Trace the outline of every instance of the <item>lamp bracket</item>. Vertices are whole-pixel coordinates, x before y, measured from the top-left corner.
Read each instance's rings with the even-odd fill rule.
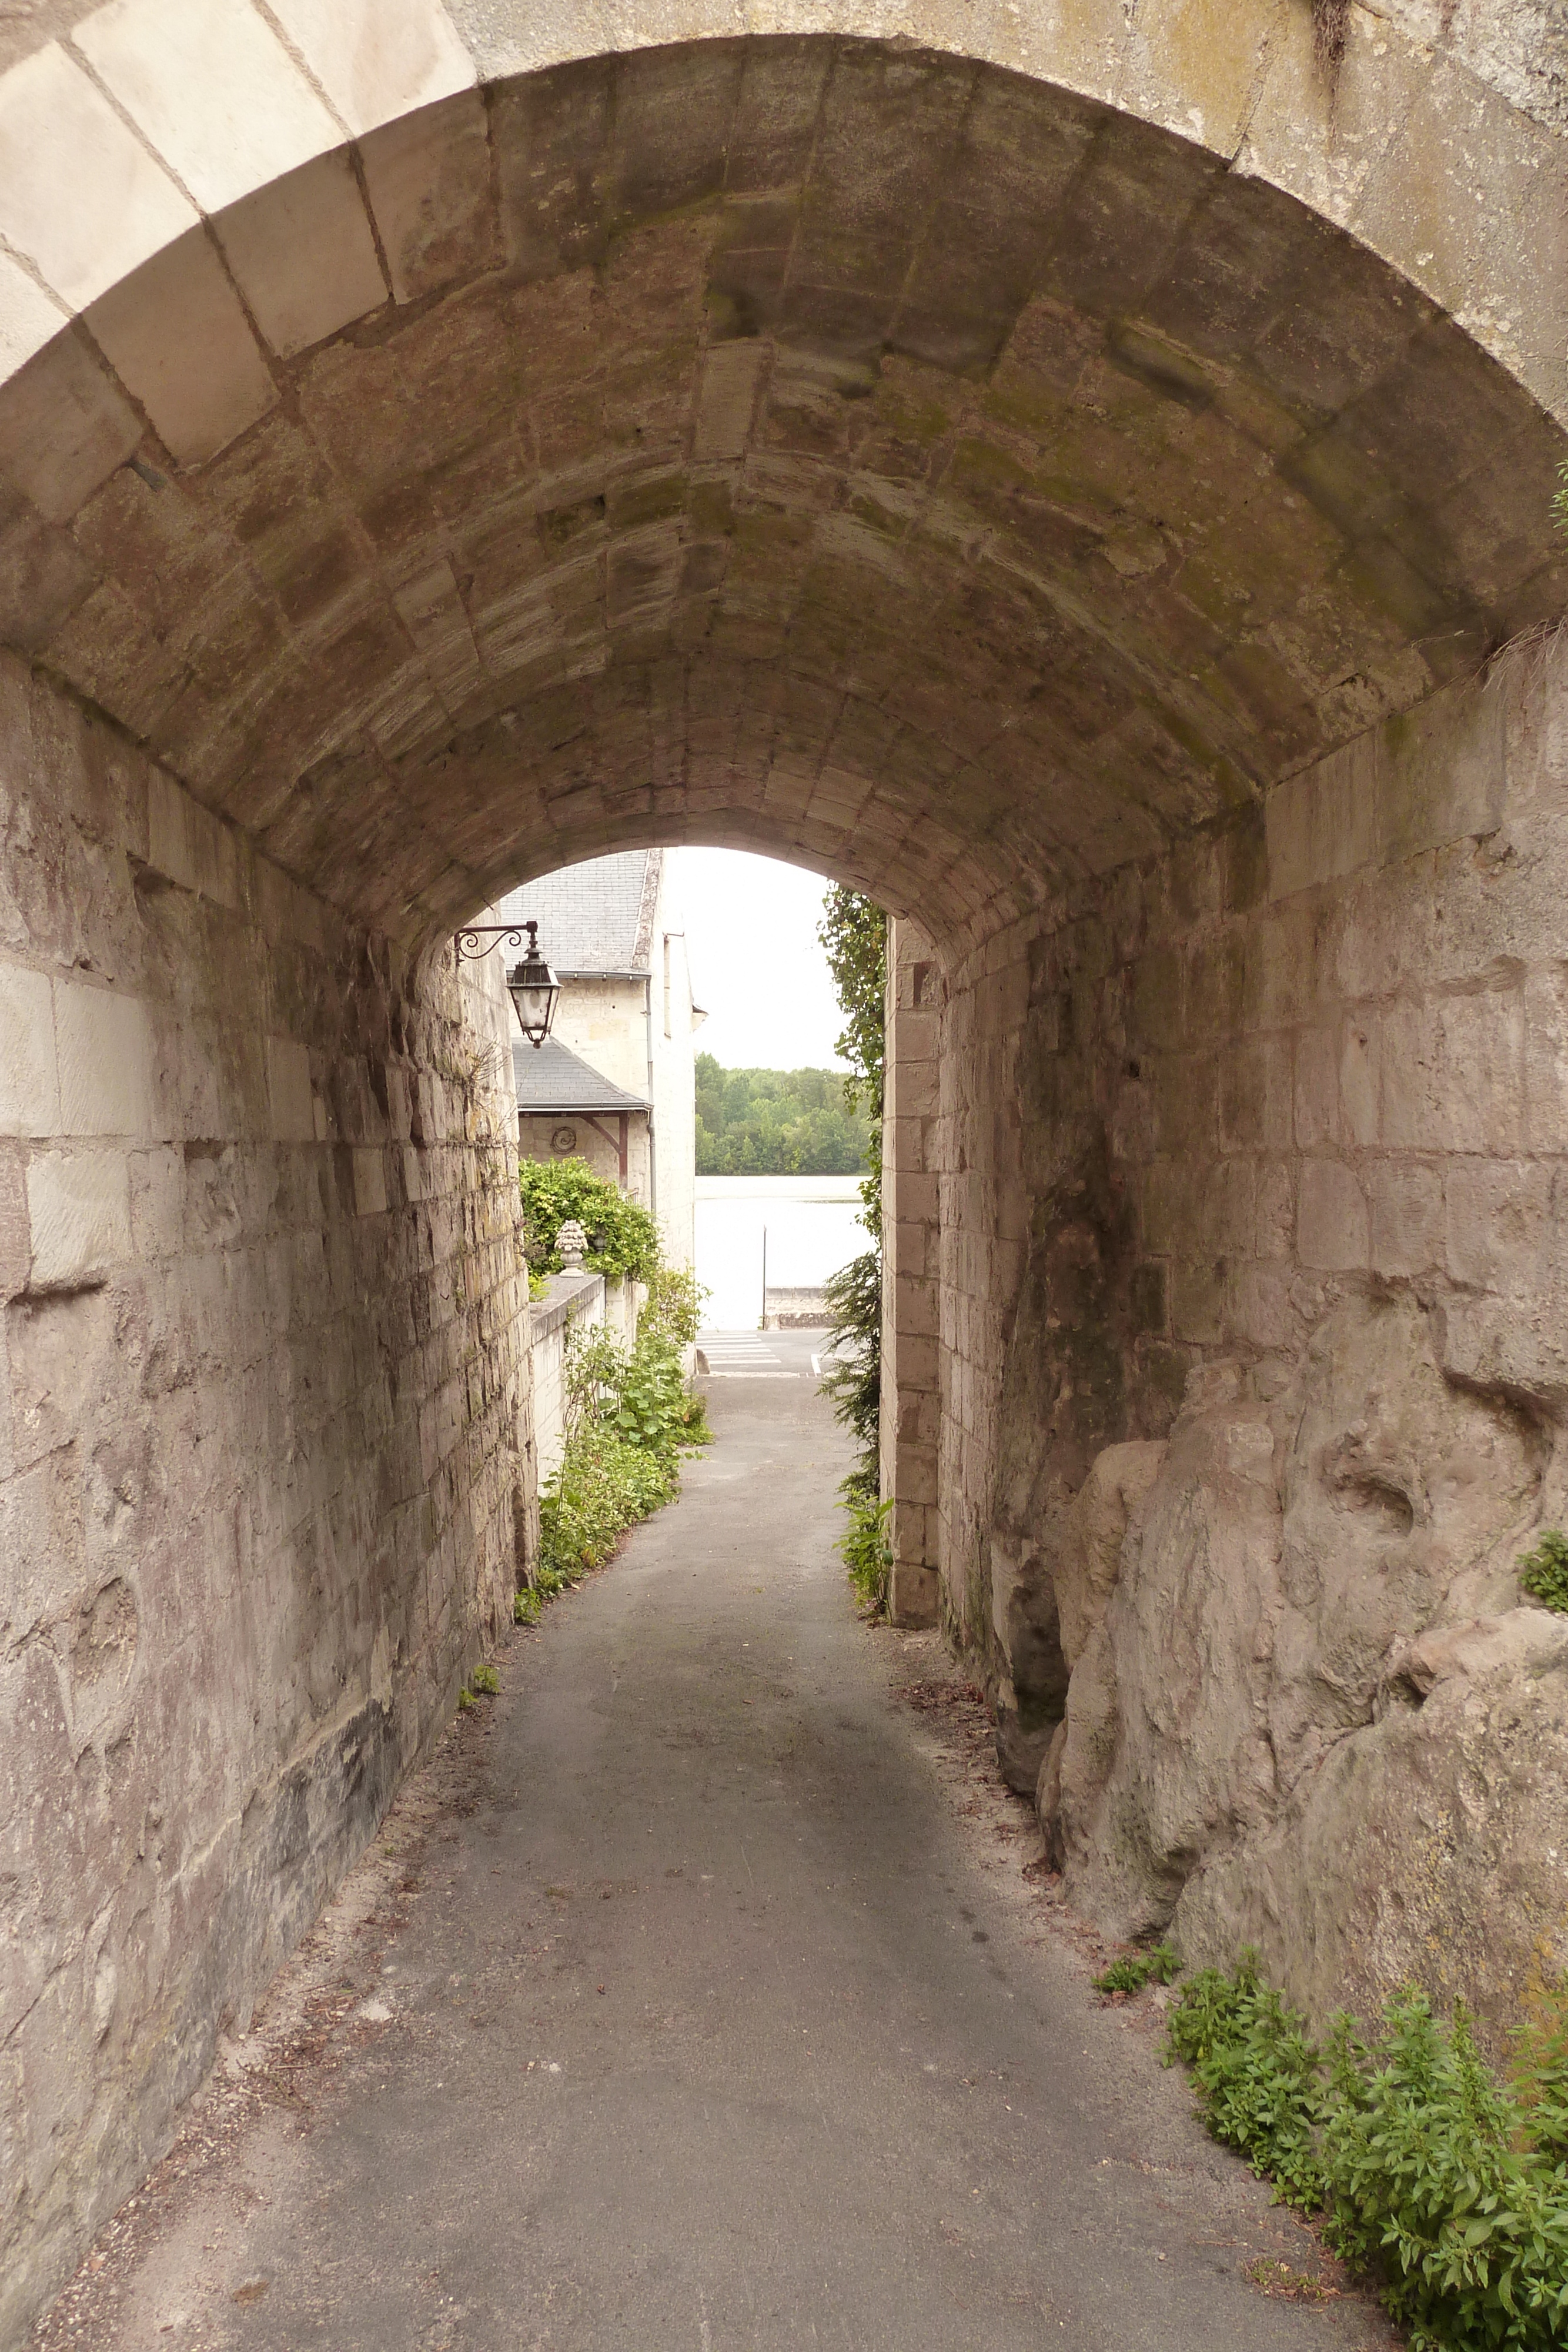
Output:
[[[537,922],[512,926],[465,926],[453,936],[456,961],[478,961],[492,951],[498,941],[507,946],[520,949],[524,946],[524,931],[528,934],[528,951],[537,954]]]

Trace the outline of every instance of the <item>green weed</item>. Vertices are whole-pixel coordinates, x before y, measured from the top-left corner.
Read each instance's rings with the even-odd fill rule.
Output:
[[[1534,1549],[1519,1558],[1520,1582],[1523,1590],[1549,1609],[1568,1614],[1568,1540],[1559,1529],[1545,1529]]]
[[[1152,1982],[1167,1986],[1179,1973],[1183,1963],[1173,1946],[1164,1942],[1148,1948],[1119,1957],[1093,1981],[1095,1990],[1103,1994],[1136,1993]]]
[[[1255,1953],[1245,1952],[1233,1979],[1211,1969],[1198,1972],[1185,1989],[1167,2023],[1170,2047],[1192,2070],[1205,2119],[1217,2138],[1249,2158],[1256,2171],[1270,2175],[1282,2201],[1312,2211],[1322,2203],[1323,2186],[1315,2137],[1324,2112],[1321,2089],[1321,2053],[1306,2040],[1301,2018],[1260,1978]]]
[[[476,1666],[471,1676],[471,1690],[475,1696],[497,1696],[500,1688],[499,1677],[494,1666],[486,1663]]]
[[[846,1564],[848,1577],[861,1607],[880,1614],[886,1607],[893,1559],[892,1549],[886,1530],[893,1506],[892,1500],[879,1501],[874,1487],[868,1489],[855,1472],[840,1484],[849,1517],[849,1526],[837,1546]]]
[[[1364,2042],[1346,2016],[1336,2021],[1325,2052],[1308,2041],[1301,2019],[1260,1979],[1255,1954],[1244,1953],[1233,1977],[1205,1969],[1188,1983],[1170,2017],[1168,2058],[1188,2063],[1208,2128],[1274,2182],[1281,2200],[1325,2216],[1325,2233],[1338,2253],[1378,2280],[1388,2312],[1409,2330],[1412,2352],[1557,2352],[1568,2337],[1568,1979],[1546,1990],[1517,2037],[1511,2080],[1500,2083],[1483,2061],[1463,2007],[1445,2024],[1423,1994],[1411,1989],[1387,2002],[1377,2038]]]
[[[1320,2282],[1294,2269],[1287,2263],[1276,2259],[1260,2258],[1245,2267],[1244,2275],[1265,2294],[1279,2299],[1312,2303],[1326,2300],[1330,2291]]]
[[[541,1595],[536,1588],[528,1587],[517,1591],[514,1596],[513,1617],[515,1624],[528,1626],[538,1625],[541,1613]]]

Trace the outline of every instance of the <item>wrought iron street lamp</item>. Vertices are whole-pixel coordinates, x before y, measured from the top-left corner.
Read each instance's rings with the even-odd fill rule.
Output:
[[[538,948],[538,922],[528,921],[519,926],[465,926],[454,936],[457,961],[476,961],[491,952],[498,940],[509,947],[522,948],[524,931],[528,934],[528,946],[520,960],[507,971],[506,983],[524,1035],[536,1049],[541,1046],[550,1031],[560,986],[555,971]]]

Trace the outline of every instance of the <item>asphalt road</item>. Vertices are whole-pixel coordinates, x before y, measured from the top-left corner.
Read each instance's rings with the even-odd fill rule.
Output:
[[[99,2345],[350,2352],[772,2351],[810,2345],[858,2352],[1298,2352],[1387,2344],[1378,2318],[1354,2298],[1312,2307],[1264,2296],[1244,2273],[1260,2254],[1300,2256],[1306,2238],[1193,2123],[1182,2081],[1157,2065],[1154,2035],[1095,2003],[1068,1943],[1046,1931],[1015,1852],[1001,1870],[934,1766],[930,1725],[893,1697],[901,1638],[856,1622],[835,1555],[834,1486],[848,1456],[810,1374],[810,1338],[710,1352],[716,1448],[688,1470],[685,1496],[502,1658],[503,1696],[459,1729],[393,1895],[339,1926],[338,2021],[281,2104],[266,2105],[141,2251],[87,2335]]]

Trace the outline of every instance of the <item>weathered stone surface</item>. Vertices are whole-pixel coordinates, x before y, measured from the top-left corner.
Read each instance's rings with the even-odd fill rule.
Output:
[[[1509,1400],[1458,1389],[1445,1379],[1429,1313],[1410,1297],[1371,1295],[1345,1300],[1316,1330],[1297,1373],[1284,1385],[1223,1362],[1196,1370],[1166,1447],[1109,1448],[1082,1490],[1072,1542],[1063,1542],[1057,1588],[1110,1597],[1072,1622],[1087,1629],[1068,1690],[1064,1730],[1041,1776],[1039,1801],[1071,1895],[1115,1935],[1138,1936],[1171,1926],[1193,1958],[1223,1962],[1252,1940],[1320,2017],[1347,1996],[1374,2002],[1409,1973],[1501,2016],[1567,1924],[1560,1875],[1530,1846],[1535,1827],[1558,1823],[1568,1623],[1518,1603],[1514,1560],[1536,1508],[1547,1454],[1537,1427]],[[1110,1563],[1129,1465],[1144,1484]],[[1511,1778],[1513,1744],[1530,1746],[1536,1777]],[[1416,1898],[1436,1838],[1442,1881]],[[1444,1702],[1411,1727],[1439,1685]]]
[[[12,665],[0,670],[8,921],[0,975],[0,1100],[8,1131],[0,1189],[0,1837],[9,1874],[0,1947],[0,2043],[9,2088],[0,2211],[0,2336],[5,2342],[166,2140],[176,2105],[205,2070],[222,2018],[246,2010],[374,1826],[402,1771],[445,1718],[458,1679],[507,1606],[533,1505],[527,1318],[509,1099],[495,1096],[508,1014],[493,973],[459,988],[447,962],[417,971],[295,889],[129,747]]]
[[[1489,682],[1444,698],[1452,730],[1427,723],[1419,772],[1437,824],[1476,827],[1410,851],[1406,820],[1378,817],[1341,856],[1332,813],[1345,803],[1336,761],[1289,786],[1294,824],[1321,789],[1330,823],[1309,815],[1307,838],[1337,845],[1314,865],[1290,831],[1241,816],[1217,835],[1074,890],[944,965],[941,1113],[926,1147],[939,1182],[942,1414],[937,1492],[946,1621],[988,1672],[1003,1769],[1030,1782],[1076,1898],[1118,1933],[1175,1923],[1196,1953],[1228,1959],[1244,1932],[1318,2013],[1339,1996],[1375,2001],[1406,1970],[1505,2018],[1538,1942],[1542,1965],[1568,1962],[1568,1921],[1518,1856],[1550,1825],[1483,1726],[1471,1779],[1447,1701],[1408,1755],[1385,1720],[1393,1664],[1412,1641],[1517,1611],[1516,1554],[1566,1513],[1559,1438],[1568,1398],[1560,1219],[1561,959],[1554,894],[1568,885],[1561,643],[1507,660]],[[1352,1762],[1382,1756],[1391,1819],[1452,1819],[1429,1899],[1396,1873]],[[1351,766],[1375,814],[1408,804],[1410,734],[1399,726],[1369,734]],[[1542,1755],[1557,1758],[1549,1676],[1497,1667],[1497,1743],[1540,1697]],[[1327,1930],[1335,1873],[1353,1919],[1385,1884],[1373,1963]],[[1119,1547],[1113,1494],[1123,1462],[1163,1465]]]
[[[1320,2021],[1343,2004],[1366,2014],[1412,1976],[1445,2008],[1464,1998],[1495,2035],[1519,2014],[1531,1986],[1560,1966],[1568,1927],[1568,1620],[1529,1607],[1444,1628],[1390,1658],[1373,1725],[1343,1736],[1301,1782],[1271,1831],[1194,1875],[1174,1915],[1176,1937],[1195,1955],[1228,1956],[1249,1941]]]
[[[33,1157],[27,1168],[27,1206],[31,1242],[31,1286],[35,1292],[77,1288],[105,1280],[110,1271],[131,1255],[130,1174],[123,1156],[101,1151],[93,1154],[49,1152]]]

